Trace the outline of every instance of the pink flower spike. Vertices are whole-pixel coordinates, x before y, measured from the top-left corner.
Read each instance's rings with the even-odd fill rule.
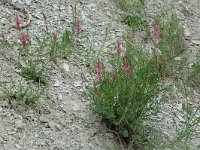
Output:
[[[102,80],[102,75],[103,67],[103,63],[99,61],[98,62],[96,65],[95,74],[96,72],[96,77],[98,80]]]
[[[20,41],[24,47],[26,45],[28,40],[27,39],[26,35],[24,34],[22,34],[20,38]]]
[[[160,36],[160,26],[157,24],[155,25],[154,26],[153,34],[154,38],[158,39]]]
[[[21,20],[18,14],[16,14],[15,21],[17,28],[19,28],[21,23]]]
[[[80,22],[78,22],[75,24],[75,28],[78,33],[81,31],[81,27]]]
[[[56,42],[57,40],[57,36],[54,32],[53,37],[53,41]]]
[[[121,42],[120,44],[118,40],[117,43],[115,47],[119,55],[122,51],[122,45]]]

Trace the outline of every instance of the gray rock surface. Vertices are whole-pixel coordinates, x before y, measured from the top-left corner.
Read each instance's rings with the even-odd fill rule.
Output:
[[[50,83],[49,87],[44,89],[44,93],[49,97],[41,98],[40,103],[40,107],[36,109],[28,108],[22,108],[19,106],[15,109],[10,107],[7,101],[2,99],[3,95],[1,88],[0,91],[0,150],[14,150],[18,149],[23,150],[94,150],[121,149],[113,134],[107,131],[105,125],[100,123],[100,118],[94,115],[89,109],[88,102],[81,97],[81,91],[84,91],[84,87],[92,79],[85,74],[87,78],[83,80],[81,73],[85,71],[83,66],[76,65],[83,63],[84,66],[85,61],[81,58],[81,62],[77,62],[77,56],[73,55],[67,60],[60,60],[59,63],[47,77]],[[21,14],[19,9],[26,3],[32,16],[31,22],[29,26],[21,31],[24,32],[29,32],[34,44],[34,37],[41,37],[45,35],[45,23],[41,12],[44,11],[48,21],[48,27],[51,33],[57,30],[62,31],[65,29],[70,29],[72,25],[72,7],[76,1],[70,0],[61,0],[57,1],[53,0],[0,0],[0,32],[4,33],[6,38],[16,42],[18,38],[18,31],[10,27],[10,24],[17,13]],[[126,31],[126,26],[121,21],[121,14],[123,13],[112,0],[82,0],[77,2],[77,16],[80,20],[83,31],[89,35],[89,39],[85,41],[81,39],[77,39],[78,49],[84,49],[89,50],[90,45],[95,50],[99,50],[104,40],[105,28],[110,27],[110,34],[105,43],[105,47],[111,45],[121,38]],[[200,4],[199,0],[192,0],[188,1],[182,0],[179,1],[175,0],[145,0],[145,6],[146,12],[151,16],[163,9],[173,8],[181,20],[185,29],[186,41],[188,49],[185,55],[189,57],[189,63],[193,63],[193,59],[199,47],[200,35]],[[167,135],[172,138],[175,134],[175,129],[172,118],[175,112],[177,115],[177,124],[181,126],[185,121],[185,115],[182,109],[183,95],[174,87],[174,95],[169,97],[173,100],[163,106],[162,111],[156,118],[149,118],[149,124],[155,125],[162,130]],[[15,59],[18,49],[6,51],[0,49],[0,87],[9,83],[11,76],[16,82],[22,80],[17,72],[12,60],[8,58]],[[196,94],[193,99],[192,104],[199,104],[200,97]],[[190,145],[198,145],[200,140],[196,139]],[[80,70],[81,66],[84,70]]]

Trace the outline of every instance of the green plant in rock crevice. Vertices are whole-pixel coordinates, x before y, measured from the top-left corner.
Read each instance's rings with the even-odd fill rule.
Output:
[[[156,67],[155,62],[153,58],[147,58],[144,53],[140,50],[135,49],[132,44],[127,43],[126,48],[126,52],[124,52],[124,56],[121,56],[119,52],[116,56],[111,62],[112,68],[111,72],[107,72],[102,62],[98,61],[95,71],[98,81],[94,81],[94,88],[88,88],[87,95],[91,101],[91,106],[94,111],[108,121],[108,126],[113,129],[119,132],[124,138],[129,138],[133,135],[139,139],[140,136],[145,137],[144,132],[144,126],[143,122],[146,115],[152,108],[153,102],[151,98],[154,96],[157,91],[159,86],[158,84],[160,77]]]
[[[199,86],[200,80],[199,76],[200,72],[200,48],[197,53],[196,60],[197,61],[193,64],[192,69],[192,70],[189,75],[187,79],[188,82],[191,86],[196,87],[198,88]]]
[[[143,28],[144,22],[141,15],[137,14],[127,14],[123,16],[123,22],[128,25],[135,30],[139,30]]]
[[[45,84],[43,85],[47,84],[47,81],[45,79],[45,75],[44,77],[45,73],[44,70],[45,70],[41,65],[40,67],[40,63],[39,61],[29,60],[28,61],[25,65],[26,66],[23,66],[19,64],[18,66],[21,70],[21,76],[29,80],[32,80],[40,84]]]
[[[152,35],[153,35],[151,39],[152,40],[155,47],[154,50],[154,55],[156,59],[157,64],[162,76],[172,76],[175,72],[173,71],[179,69],[177,68],[175,69],[176,66],[174,62],[177,62],[173,59],[178,56],[182,53],[182,52],[186,50],[186,47],[183,36],[183,30],[177,17],[175,14],[170,14],[169,18],[165,19],[165,17],[164,16],[156,18],[153,26],[153,30]]]
[[[116,2],[123,10],[130,11],[133,9],[136,10],[134,9],[138,10],[142,8],[144,4],[143,0],[115,0]]]
[[[4,96],[7,101],[8,99],[9,105],[10,103],[11,105],[13,100],[17,100],[24,103],[24,104],[29,105],[35,105],[39,100],[41,96],[41,92],[38,90],[34,88],[30,85],[24,86],[21,81],[18,85],[13,84],[9,86],[6,86],[4,89]]]
[[[174,14],[172,14],[169,19],[165,22],[164,19],[158,20],[159,26],[160,24],[161,31],[160,36],[157,47],[161,50],[162,54],[169,58],[173,58],[177,56],[182,53],[182,52],[186,50],[186,46],[183,37],[183,28],[182,28],[178,19],[176,15]]]

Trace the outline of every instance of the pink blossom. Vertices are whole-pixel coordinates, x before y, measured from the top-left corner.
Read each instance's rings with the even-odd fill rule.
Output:
[[[98,62],[96,65],[95,74],[96,72],[96,77],[98,80],[102,80],[102,75],[103,67],[103,63],[99,61]]]
[[[76,31],[79,33],[81,31],[81,27],[80,22],[76,22],[75,27]]]
[[[20,42],[21,42],[23,46],[25,46],[28,40],[27,39],[26,35],[24,34],[22,34],[20,38]]]
[[[21,20],[18,14],[16,14],[15,21],[17,28],[19,28],[21,23]]]
[[[118,40],[117,43],[115,47],[119,55],[122,51],[122,45]]]
[[[56,42],[57,40],[57,36],[54,32],[53,37],[53,41]]]
[[[154,29],[153,30],[153,34],[154,38],[158,39],[160,36],[160,26],[157,24],[156,23],[153,27]]]

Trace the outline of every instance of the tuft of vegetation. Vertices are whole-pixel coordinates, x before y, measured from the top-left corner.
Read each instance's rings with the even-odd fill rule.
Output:
[[[143,28],[143,20],[141,15],[137,14],[127,14],[123,16],[123,22],[131,27],[135,30],[137,30],[141,29],[142,26]]]
[[[137,9],[137,10],[141,9],[144,5],[144,0],[115,0],[116,2],[123,10],[130,11],[133,9]]]
[[[144,121],[147,114],[148,113],[154,110],[153,106],[155,102],[153,98],[158,90],[160,77],[156,64],[153,57],[147,57],[145,53],[140,50],[136,49],[132,43],[128,40],[126,44],[126,50],[122,56],[118,52],[110,62],[112,72],[107,70],[98,60],[96,67],[95,76],[96,74],[98,80],[94,81],[94,88],[87,88],[86,96],[91,100],[91,106],[92,110],[101,116],[107,121],[108,127],[116,131],[123,137],[126,139],[128,139],[133,136],[139,141],[141,140],[145,140],[145,138],[140,138],[147,136],[145,132],[144,133],[145,127]]]
[[[17,85],[19,86],[14,85],[14,84],[8,87],[5,87],[4,90],[4,96],[7,101],[8,99],[9,104],[12,104],[12,101],[15,100],[22,102],[27,105],[34,105],[38,102],[40,97],[41,97],[41,95],[40,91],[35,89],[31,86],[30,85],[26,86],[24,86],[21,82]]]
[[[200,75],[199,77],[200,73],[200,49],[199,49],[197,54],[196,61],[193,65],[192,68],[192,70],[188,78],[188,80],[189,84],[195,87],[200,87]]]
[[[178,69],[174,59],[176,57],[186,50],[186,46],[184,40],[183,34],[183,30],[177,17],[175,14],[171,14],[169,18],[167,19],[163,16],[155,19],[155,21],[153,25],[153,37],[150,38],[152,39],[155,49],[154,47],[154,52],[153,52],[157,62],[158,68],[162,76],[166,77],[169,76],[174,76],[172,75],[176,72],[173,71]]]
[[[41,84],[45,84],[43,85],[47,84],[47,81],[45,79],[44,67],[43,69],[42,66],[38,66],[40,65],[40,62],[38,61],[28,60],[28,62],[24,65],[26,66],[18,65],[21,70],[21,76],[29,80],[33,80],[33,81],[38,83]]]
[[[50,48],[49,52],[50,58],[51,61],[56,62],[56,61],[58,58],[62,58],[67,59],[70,54],[72,53],[73,45],[72,40],[73,42],[72,37],[72,33],[70,31],[66,30],[62,33],[61,38],[61,40],[57,39],[59,36],[55,34],[53,36],[53,40],[51,42]]]
[[[183,28],[182,28],[178,19],[176,15],[172,14],[169,19],[165,22],[164,19],[163,19],[159,21],[158,22],[160,26],[161,30],[159,41],[157,47],[161,50],[162,54],[163,55],[170,59],[171,58],[175,57],[179,55],[184,51],[186,50],[186,46],[184,40],[183,32]]]

